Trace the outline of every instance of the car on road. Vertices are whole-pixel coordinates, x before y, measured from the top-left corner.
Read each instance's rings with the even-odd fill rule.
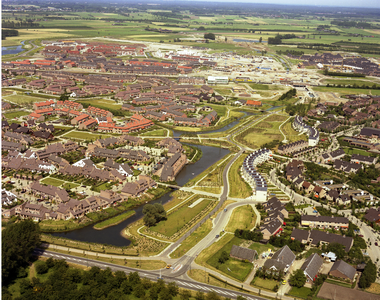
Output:
[[[219,238],[220,235],[218,234],[217,233],[216,238]]]
[[[171,265],[169,263],[166,267],[166,269],[170,269],[171,267]]]
[[[286,280],[283,280],[282,283],[282,285],[285,285],[287,283]]]
[[[378,244],[379,243],[375,242],[375,246],[378,246]]]
[[[359,234],[359,237],[365,237],[361,234]]]

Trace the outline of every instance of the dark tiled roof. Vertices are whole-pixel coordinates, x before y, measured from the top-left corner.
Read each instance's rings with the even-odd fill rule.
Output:
[[[323,262],[322,258],[316,253],[314,253],[307,258],[304,263],[301,267],[301,271],[302,269],[312,281],[315,278],[318,273],[321,266],[322,266]]]
[[[332,271],[336,271],[336,270],[343,274],[352,280],[353,280],[356,272],[356,269],[347,263],[341,260],[337,260],[333,265],[330,270],[330,272]]]
[[[240,247],[236,245],[233,245],[230,254],[230,256],[236,257],[243,260],[253,261],[257,253],[256,251],[248,248]]]

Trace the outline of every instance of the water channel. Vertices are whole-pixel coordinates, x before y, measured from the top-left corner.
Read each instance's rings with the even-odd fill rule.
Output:
[[[22,45],[16,46],[6,46],[1,48],[1,55],[16,54],[17,54],[25,50],[25,49],[21,48],[23,47],[21,46],[24,45],[25,40],[21,42]]]
[[[127,246],[131,243],[129,240],[121,236],[121,231],[128,225],[134,222],[142,217],[143,204],[135,209],[136,214],[121,223],[117,225],[106,228],[100,231],[93,229],[93,224],[76,230],[60,233],[52,233],[53,235],[81,241],[89,242],[100,243],[118,246]],[[194,164],[190,164],[185,166],[176,177],[176,182],[181,186],[188,182],[190,180],[221,159],[230,152],[229,150],[215,147],[205,146],[196,146],[201,149],[203,154],[200,160]],[[150,202],[151,204],[155,203],[159,203],[163,204],[171,200],[170,192],[155,200]]]

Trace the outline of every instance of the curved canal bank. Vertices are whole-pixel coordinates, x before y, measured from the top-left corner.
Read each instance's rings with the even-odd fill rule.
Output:
[[[100,231],[93,228],[94,224],[78,229],[72,231],[57,233],[51,233],[52,235],[85,242],[99,243],[117,246],[121,247],[128,246],[131,242],[127,239],[121,236],[121,231],[130,224],[138,220],[143,216],[142,212],[144,204],[135,209],[135,214],[117,225],[106,228]],[[226,149],[207,146],[198,146],[202,151],[202,158],[197,162],[193,164],[189,164],[184,167],[176,177],[176,182],[181,186],[183,185],[192,178],[196,176],[228,154],[230,151]],[[172,198],[169,192],[159,198],[150,202],[151,204],[158,203],[163,204],[169,202]]]

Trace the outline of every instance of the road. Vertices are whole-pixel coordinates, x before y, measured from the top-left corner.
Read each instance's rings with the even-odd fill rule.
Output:
[[[128,274],[134,272],[138,272],[140,277],[148,278],[153,281],[157,281],[160,277],[167,282],[175,282],[179,287],[195,291],[201,291],[205,293],[214,291],[219,295],[228,298],[237,298],[238,296],[242,296],[249,300],[265,300],[268,298],[257,296],[253,296],[249,294],[225,288],[217,287],[192,280],[193,279],[178,278],[179,272],[185,267],[182,267],[179,271],[175,272],[174,270],[154,271],[139,270],[132,268],[95,260],[82,258],[67,254],[62,254],[51,251],[36,249],[35,254],[46,258],[63,259],[71,263],[78,264],[89,267],[98,267],[102,269],[110,268],[113,272],[122,271]],[[287,300],[291,300],[294,298],[286,297],[281,298]],[[172,276],[164,275],[166,274],[170,274]]]

